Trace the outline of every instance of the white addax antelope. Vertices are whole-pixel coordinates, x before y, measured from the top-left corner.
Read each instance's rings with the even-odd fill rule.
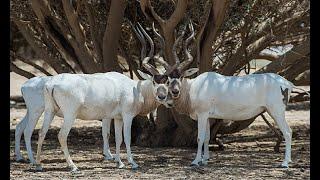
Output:
[[[23,84],[21,88],[21,92],[26,104],[27,108],[27,112],[23,119],[17,124],[15,132],[15,154],[17,162],[27,162],[22,156],[20,150],[20,143],[22,134],[24,134],[24,138],[25,140],[28,157],[31,164],[35,164],[35,162],[31,146],[31,137],[37,123],[45,108],[44,95],[43,89],[46,82],[52,78],[51,76],[44,76],[40,77],[35,77],[30,79]],[[110,132],[110,124],[109,119],[103,119],[102,122],[102,133],[104,142],[103,151],[106,160],[112,159],[112,157],[109,146],[108,139]],[[61,111],[57,111],[56,115],[62,117]]]
[[[154,76],[151,76],[140,71],[139,73],[145,80],[135,81],[124,75],[116,72],[101,73],[93,74],[60,74],[53,77],[44,85],[45,109],[43,126],[39,132],[39,136],[36,162],[37,164],[36,169],[41,171],[40,158],[42,144],[53,117],[59,109],[63,115],[64,121],[59,133],[58,138],[68,164],[73,172],[78,170],[71,158],[67,146],[67,137],[72,126],[76,118],[85,120],[102,119],[109,120],[113,118],[115,122],[116,144],[116,154],[115,159],[118,163],[118,167],[121,168],[125,166],[120,159],[120,146],[122,142],[122,126],[124,126],[124,140],[126,145],[128,160],[133,169],[139,167],[134,161],[131,154],[130,144],[131,140],[131,126],[133,117],[139,114],[146,115],[156,108],[161,102],[165,102],[168,94],[168,89],[165,84],[168,83],[168,77],[159,73],[156,68],[149,64],[148,62],[153,55],[154,48],[151,38],[146,34],[140,25],[140,28],[148,39],[151,49],[147,58],[146,56],[146,47],[145,42],[141,41],[143,46],[142,51],[143,66]],[[139,40],[144,39],[140,32]]]
[[[42,77],[35,77],[30,79],[23,84],[21,88],[21,92],[25,102],[27,108],[27,112],[23,119],[17,124],[15,132],[15,151],[16,161],[21,162],[25,162],[25,160],[21,154],[20,149],[20,143],[22,134],[24,134],[24,137],[30,163],[35,164],[35,161],[33,157],[31,145],[31,137],[34,129],[40,117],[44,110],[44,100],[43,89],[44,85],[51,77],[44,76]]]
[[[209,150],[208,146],[210,137],[210,126],[208,118],[224,119],[237,121],[249,119],[256,116],[265,111],[273,118],[279,127],[285,139],[285,158],[281,165],[288,168],[288,164],[291,160],[291,141],[292,131],[285,119],[285,109],[289,99],[293,84],[282,77],[273,73],[257,74],[253,74],[239,77],[233,76],[224,76],[214,72],[206,72],[201,74],[195,78],[191,79],[186,78],[199,70],[194,68],[183,70],[194,60],[187,48],[188,44],[194,35],[192,24],[190,22],[189,27],[192,33],[190,37],[184,42],[184,51],[187,59],[181,64],[175,50],[178,43],[176,40],[173,50],[176,62],[174,69],[169,75],[169,91],[173,99],[170,103],[174,105],[177,111],[181,113],[187,114],[193,119],[198,121],[198,147],[196,157],[191,165],[199,165],[199,161],[206,165],[209,158]],[[202,147],[204,143],[204,152],[202,157]],[[169,68],[167,63],[162,64],[167,68]],[[177,39],[180,40],[184,33]]]

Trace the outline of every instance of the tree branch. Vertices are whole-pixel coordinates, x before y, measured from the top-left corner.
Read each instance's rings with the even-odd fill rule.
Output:
[[[11,51],[10,50],[10,54],[12,54],[12,56],[14,59],[18,59],[23,62],[32,66],[37,69],[43,73],[48,76],[53,76],[43,68],[35,63],[33,63],[33,62],[22,57]]]
[[[140,3],[141,8],[146,17],[152,21],[157,21],[160,26],[160,35],[161,33],[165,40],[164,55],[164,57],[169,64],[174,64],[175,62],[174,54],[172,52],[173,45],[175,40],[174,37],[174,31],[178,23],[184,18],[186,10],[187,10],[188,1],[186,0],[178,0],[176,7],[173,13],[168,20],[164,20],[156,13],[151,5],[150,0],[141,0]]]
[[[299,93],[298,95],[291,97],[290,96],[289,102],[292,103],[307,101],[310,101],[310,96],[308,96],[308,94],[304,92],[303,93]],[[310,94],[310,91],[309,92]]]
[[[310,57],[309,59],[310,54],[308,54],[307,57],[304,57],[296,61],[296,62],[280,72],[279,75],[283,76],[285,78],[290,81],[293,81],[295,77],[296,77],[300,74],[309,69],[310,69]]]
[[[50,13],[51,12],[50,7],[47,0],[30,0],[31,4],[31,6],[33,10],[45,31],[53,42],[57,48],[57,49],[62,56],[71,67],[75,70],[81,70],[82,72],[86,72],[84,68],[80,63],[75,53],[75,51],[68,40],[63,36],[58,28],[58,27]]]
[[[308,37],[308,39],[301,44],[301,45],[293,47],[289,52],[285,53],[282,57],[277,60],[272,62],[266,66],[262,68],[255,73],[258,73],[271,72],[276,73],[282,69],[286,68],[287,67],[295,62],[299,59],[306,56],[306,55],[310,53],[310,40]]]
[[[170,17],[165,23],[166,30],[167,29],[174,29],[177,25],[183,18],[187,9],[188,1],[186,0],[178,0],[176,7],[173,13]]]
[[[12,71],[16,73],[29,79],[35,77],[35,75],[22,69],[21,69],[15,65],[11,60],[10,63],[10,71]]]
[[[87,73],[92,73],[97,72],[98,68],[93,57],[91,52],[87,45],[86,40],[84,29],[82,25],[80,24],[78,15],[75,10],[70,0],[62,0],[63,8],[67,18],[69,24],[71,28],[77,42],[77,45],[73,47],[77,56],[79,62],[83,68]]]
[[[93,42],[94,47],[94,51],[96,52],[98,60],[98,63],[102,63],[103,59],[101,44],[101,40],[98,39],[99,35],[98,37],[97,27],[98,29],[93,13],[93,8],[90,6],[88,1],[86,1],[85,4],[86,11],[87,13],[90,26],[90,30],[91,38]]]
[[[74,34],[75,38],[79,44],[84,44],[85,42],[85,34],[83,26],[80,23],[78,17],[78,15],[72,5],[72,1],[68,0],[62,0],[63,8],[67,18],[69,24]]]
[[[136,65],[133,65],[133,63],[132,58],[131,60],[128,54],[120,44],[119,46],[120,54],[122,55],[128,64],[129,68],[130,76],[131,79],[133,79],[133,72],[131,71],[135,71],[135,75],[136,74],[140,75],[139,74],[137,71],[137,68],[134,68],[132,67]],[[139,80],[141,77],[139,76]]]
[[[310,70],[306,70],[306,71],[297,76],[292,82],[293,83],[297,86],[305,86],[310,85]]]
[[[241,43],[241,47],[237,49],[235,53],[231,53],[231,57],[226,60],[224,65],[222,69],[220,70],[222,74],[228,75],[232,75],[238,70],[252,60],[252,59],[259,58],[259,53],[265,48],[271,45],[271,43],[279,39],[283,38],[285,33],[283,32],[294,25],[307,17],[307,13],[301,11],[294,14],[293,8],[297,6],[297,3],[291,4],[290,8],[286,9],[285,11],[281,11],[280,16],[272,16],[267,19],[258,26],[258,30],[251,33],[244,40],[238,43]],[[243,48],[246,48],[249,52],[247,57],[243,56]],[[278,15],[280,13],[274,13]],[[247,48],[246,45],[250,45]],[[255,28],[255,26],[251,26]]]
[[[153,6],[152,8],[150,0],[140,0],[140,3],[141,9],[145,15],[148,19],[154,22],[155,20],[161,27],[162,30],[165,23],[165,21],[155,12]]]
[[[257,57],[256,55],[256,59],[263,59],[271,61],[278,60],[280,57],[278,55],[269,53],[262,52],[261,51]]]
[[[57,58],[52,58],[48,53],[44,46],[42,46],[39,44],[38,44],[36,38],[35,40],[36,35],[34,31],[30,29],[29,24],[20,20],[13,18],[13,21],[17,26],[19,30],[30,45],[33,48],[37,55],[47,62],[55,71],[59,73],[70,72],[75,72],[73,66],[72,68],[69,64],[62,60]]]
[[[247,48],[250,49],[248,53],[247,57],[243,56],[243,51],[240,50],[243,48],[244,44],[241,45],[241,46],[236,53],[232,55],[232,57],[228,60],[224,66],[221,71],[222,74],[227,75],[232,75],[239,69],[245,65],[258,55],[257,54],[267,47],[272,40],[273,36],[269,34],[263,37],[262,37],[255,42],[249,45]]]

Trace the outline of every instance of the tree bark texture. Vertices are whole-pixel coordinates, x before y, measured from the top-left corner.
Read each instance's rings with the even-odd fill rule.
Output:
[[[103,64],[105,71],[116,71],[121,72],[117,59],[119,40],[121,33],[121,25],[123,20],[125,7],[126,7],[126,1],[124,0],[112,0],[109,12],[109,16],[108,17],[106,30],[104,34],[103,41]]]

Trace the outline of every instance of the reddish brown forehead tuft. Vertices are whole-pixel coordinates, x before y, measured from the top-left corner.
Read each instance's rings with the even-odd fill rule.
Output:
[[[154,74],[153,79],[157,84],[163,84],[167,82],[168,78],[168,76],[166,75],[155,75]]]
[[[169,75],[170,78],[180,78],[182,74],[181,73],[178,69],[174,69]]]

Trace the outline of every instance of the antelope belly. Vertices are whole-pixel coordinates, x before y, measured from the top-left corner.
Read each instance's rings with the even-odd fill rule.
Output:
[[[116,115],[119,114],[119,108],[114,104],[110,105],[110,104],[105,106],[85,105],[81,106],[81,107],[78,112],[77,117],[77,118],[85,120],[96,120],[106,118],[112,118]]]
[[[212,118],[226,119],[233,120],[244,120],[249,119],[259,114],[264,111],[265,108],[263,107],[259,107],[247,105],[224,105],[226,106],[221,105],[217,105],[213,107],[212,107],[209,113],[209,116]]]

